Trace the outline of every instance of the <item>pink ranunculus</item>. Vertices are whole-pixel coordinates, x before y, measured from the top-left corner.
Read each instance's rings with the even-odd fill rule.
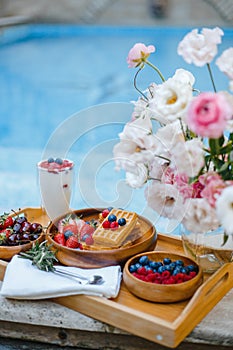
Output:
[[[150,54],[151,53],[155,51],[155,47],[152,45],[146,46],[145,44],[141,43],[136,43],[131,49],[128,54],[127,59],[128,67],[131,68],[137,67],[142,63],[146,61]]]
[[[201,195],[202,190],[204,189],[204,185],[202,184],[198,181],[192,184],[193,193],[192,191],[192,198],[202,198]]]
[[[193,132],[202,137],[218,138],[222,135],[224,130],[226,126],[227,120],[231,118],[231,108],[229,104],[223,94],[219,93],[204,92],[192,100],[189,107],[187,115],[187,122],[188,126]]]
[[[193,189],[191,185],[188,182],[189,179],[187,175],[185,174],[176,174],[174,183],[175,183],[179,191],[182,195],[184,199],[191,198],[193,193]]]
[[[222,191],[226,186],[226,183],[222,179],[217,173],[216,176],[212,174],[208,177],[208,173],[200,177],[200,182],[204,185],[204,189],[201,192],[201,197],[207,199],[208,203],[212,206],[210,207],[215,207],[215,204],[217,199],[221,193]]]

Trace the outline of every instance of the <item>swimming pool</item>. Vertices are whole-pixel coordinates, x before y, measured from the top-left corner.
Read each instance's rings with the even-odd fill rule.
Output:
[[[186,64],[176,53],[177,44],[191,28],[156,28],[106,27],[62,25],[25,25],[2,30],[0,38],[0,89],[1,93],[0,118],[0,211],[40,205],[40,198],[37,181],[36,163],[42,158],[47,143],[54,133],[59,136],[59,141],[54,149],[54,153],[59,152],[59,146],[66,144],[65,151],[76,163],[77,180],[71,206],[78,208],[89,206],[107,206],[114,204],[149,215],[154,215],[145,205],[143,190],[132,191],[123,184],[124,174],[115,172],[112,160],[112,147],[125,122],[128,121],[132,107],[128,102],[137,99],[138,95],[133,86],[134,69],[129,70],[126,63],[126,57],[129,50],[137,41],[155,45],[157,50],[153,60],[167,78],[178,68],[182,67],[192,71],[196,78],[196,86],[201,90],[207,90],[212,88],[209,80],[202,70]],[[153,79],[150,69],[145,69],[137,82],[143,90]],[[213,65],[213,72],[218,90],[226,88],[227,80]],[[224,29],[225,33],[221,50],[232,45],[233,31],[229,29]]]

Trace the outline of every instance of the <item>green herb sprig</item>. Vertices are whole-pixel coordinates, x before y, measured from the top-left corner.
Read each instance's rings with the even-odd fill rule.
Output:
[[[43,243],[36,242],[32,245],[31,249],[26,252],[21,252],[19,253],[19,257],[31,260],[33,265],[37,266],[38,269],[45,271],[53,271],[55,270],[54,265],[55,262],[58,262],[54,252],[50,249],[52,245],[48,246],[46,241],[41,242]]]

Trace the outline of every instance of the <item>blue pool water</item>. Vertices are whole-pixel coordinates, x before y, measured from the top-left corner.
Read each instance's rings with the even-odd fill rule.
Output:
[[[76,164],[76,179],[75,192],[72,198],[72,207],[79,208],[90,206],[108,206],[113,204],[137,211],[151,217],[155,215],[146,207],[143,190],[132,191],[124,185],[124,173],[115,173],[112,158],[112,148],[125,122],[129,119],[132,108],[130,101],[137,99],[138,95],[132,84],[135,70],[127,68],[126,57],[129,50],[136,42],[156,45],[156,53],[151,56],[151,60],[160,68],[166,78],[170,76],[180,67],[190,70],[196,77],[196,87],[201,90],[212,90],[207,70],[188,65],[176,53],[177,44],[191,28],[135,28],[58,25],[25,25],[2,30],[0,34],[0,91],[1,95],[0,112],[0,211],[40,205],[40,198],[37,180],[36,163],[44,156],[53,151],[53,155],[63,153],[74,160]],[[159,81],[157,76],[147,67],[138,78],[138,83],[143,91],[151,81]],[[227,79],[213,66],[213,72],[218,90],[227,88]],[[232,45],[233,30],[226,29],[221,51]],[[49,143],[55,134],[55,143]]]

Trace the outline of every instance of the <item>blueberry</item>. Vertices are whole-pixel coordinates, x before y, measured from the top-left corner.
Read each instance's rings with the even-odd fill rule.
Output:
[[[134,264],[133,264],[129,266],[129,269],[130,273],[136,272],[137,270],[137,266]]]
[[[164,272],[166,269],[166,267],[162,265],[163,266],[159,266],[158,271],[160,273]]]
[[[63,160],[60,158],[56,158],[55,160],[55,164],[56,163],[60,165],[61,165],[63,164]]]
[[[168,270],[169,272],[173,272],[174,268],[171,264],[167,264],[169,265],[165,265],[167,271]]]
[[[68,230],[64,232],[64,235],[66,239],[67,239],[74,234],[73,233],[71,230]]]
[[[164,265],[169,265],[171,263],[171,259],[169,258],[164,258],[163,261]]]
[[[197,266],[193,265],[188,265],[187,268],[189,271],[189,272],[193,271],[197,272],[198,269]]]
[[[179,273],[180,273],[180,269],[176,268],[174,269],[172,274],[175,276],[176,275]]]
[[[48,157],[48,163],[53,163],[54,162],[54,158],[50,157],[49,159]]]
[[[169,265],[172,270],[174,270],[176,266],[175,262],[171,262]]]
[[[184,262],[181,260],[177,260],[175,261],[176,265],[180,266],[184,266]]]
[[[176,266],[174,270],[173,271],[173,275],[175,275],[181,272],[182,266]]]
[[[150,261],[149,264],[152,269],[156,270],[159,266],[158,262],[154,261]]]
[[[106,209],[110,212],[113,208],[114,207],[109,207]]]
[[[126,223],[126,219],[125,218],[121,218],[118,220],[118,224],[121,226],[124,226]]]
[[[108,221],[111,222],[115,222],[117,219],[116,215],[112,214],[108,216]]]
[[[144,265],[148,264],[149,260],[148,256],[144,255],[145,256],[141,256],[139,259],[139,263],[144,266]]]
[[[181,273],[188,274],[189,272],[190,271],[186,268],[188,267],[182,267],[181,269]]]
[[[142,267],[143,266],[139,263],[136,263],[135,265],[137,270],[138,269]]]

